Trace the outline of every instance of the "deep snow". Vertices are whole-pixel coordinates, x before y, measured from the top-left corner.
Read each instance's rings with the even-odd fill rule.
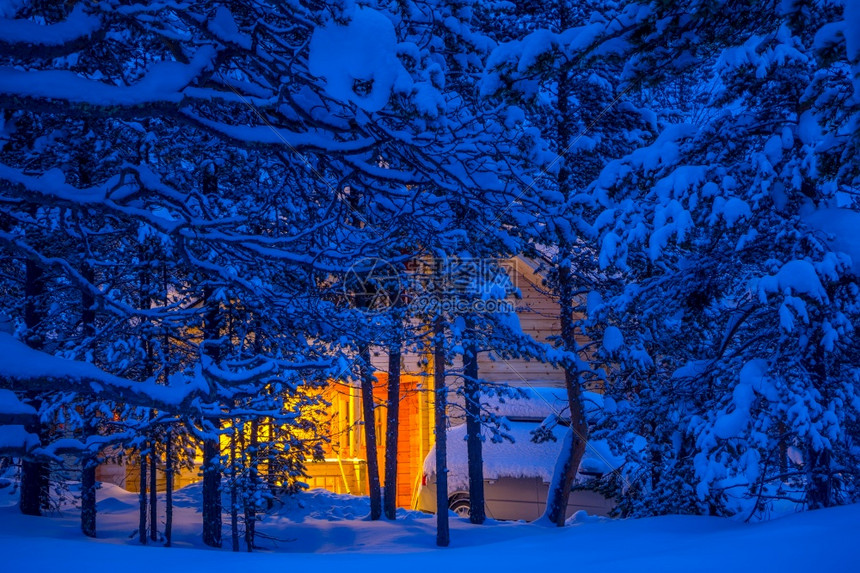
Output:
[[[770,522],[750,524],[709,517],[673,516],[636,520],[607,520],[575,516],[568,528],[558,529],[524,523],[495,523],[479,526],[452,517],[451,548],[434,549],[434,517],[401,510],[397,522],[364,520],[368,510],[367,499],[337,495],[319,490],[305,492],[267,517],[258,530],[280,540],[259,539],[268,549],[249,554],[229,552],[229,527],[225,520],[225,550],[199,549],[199,484],[176,492],[175,547],[141,547],[130,537],[137,519],[136,495],[106,484],[98,493],[98,540],[86,539],[79,534],[77,510],[69,506],[59,515],[41,518],[19,515],[9,486],[0,490],[0,552],[3,557],[3,571],[91,571],[104,565],[124,571],[249,570],[265,567],[288,567],[292,570],[342,571],[345,566],[363,571],[381,567],[403,570],[461,567],[472,562],[490,570],[523,572],[574,568],[589,571],[664,571],[801,570],[850,571],[860,568],[856,540],[860,531],[860,504],[788,516]]]

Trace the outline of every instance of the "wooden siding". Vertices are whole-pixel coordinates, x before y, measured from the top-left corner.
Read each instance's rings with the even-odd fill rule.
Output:
[[[140,470],[137,456],[130,456],[119,462],[103,463],[96,467],[96,481],[115,484],[131,492],[140,492]],[[181,469],[174,474],[174,489],[178,489],[202,480],[198,469]],[[166,477],[162,468],[162,464],[159,464],[159,468],[156,473],[157,486],[156,491],[161,492],[166,491]],[[149,487],[149,478],[147,478],[147,487]]]
[[[326,392],[325,398],[332,404],[329,421],[330,441],[325,448],[325,461],[308,463],[309,478],[305,481],[312,487],[323,487],[339,493],[367,494],[366,450],[359,389],[337,381]],[[398,437],[397,506],[410,508],[416,483],[420,478],[424,459],[434,443],[431,432],[432,424],[432,395],[426,388],[427,378],[424,374],[405,373],[401,375],[400,410],[400,424]],[[384,480],[386,431],[388,374],[384,371],[375,372],[374,399],[376,405],[374,421],[377,433],[377,455],[379,462],[380,480]]]

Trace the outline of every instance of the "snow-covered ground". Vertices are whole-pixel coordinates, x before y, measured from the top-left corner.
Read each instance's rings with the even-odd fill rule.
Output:
[[[451,548],[435,549],[434,517],[401,510],[396,522],[364,520],[369,510],[366,498],[342,496],[319,490],[304,493],[266,517],[258,530],[267,537],[258,540],[266,549],[251,554],[230,552],[225,521],[225,550],[203,549],[200,543],[199,484],[177,491],[173,548],[141,547],[130,537],[137,521],[136,495],[106,484],[99,491],[98,540],[86,539],[79,534],[77,513],[72,506],[55,516],[43,518],[19,515],[10,487],[0,490],[0,571],[89,571],[109,564],[124,571],[241,570],[285,566],[316,571],[342,571],[346,565],[362,571],[383,566],[403,571],[458,567],[475,562],[491,570],[527,572],[563,568],[590,571],[680,571],[792,570],[860,571],[860,554],[855,543],[860,535],[860,504],[789,516],[752,525],[717,518],[674,516],[637,520],[606,520],[575,516],[570,526],[562,530],[524,523],[493,523],[478,527],[452,517]]]

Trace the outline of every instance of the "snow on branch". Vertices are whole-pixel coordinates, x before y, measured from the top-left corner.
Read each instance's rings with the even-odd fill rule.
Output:
[[[185,117],[196,124],[230,140],[245,144],[278,145],[284,145],[297,149],[312,149],[326,152],[355,154],[365,152],[371,149],[377,142],[368,138],[364,138],[347,141],[338,141],[331,137],[331,133],[324,132],[320,133],[310,130],[300,133],[295,132],[272,126],[257,126],[235,125],[210,120],[202,117],[188,108],[180,111]]]
[[[0,333],[0,399],[4,399],[3,389],[22,391],[70,391],[145,408],[152,408],[171,413],[187,412],[194,413],[208,402],[217,402],[225,390],[234,399],[238,394],[231,391],[255,382],[276,377],[283,371],[322,370],[331,367],[331,363],[324,360],[295,362],[280,360],[257,358],[248,363],[222,364],[217,365],[204,357],[204,368],[199,370],[201,375],[192,377],[183,385],[166,386],[157,384],[153,381],[137,382],[108,373],[89,363],[62,358],[31,348],[7,333]],[[23,415],[30,413],[23,404],[9,400],[6,408],[0,407],[0,412],[9,409]]]
[[[10,390],[27,391],[70,391],[143,407],[149,407],[167,411],[187,410],[194,399],[209,396],[209,387],[193,381],[182,387],[159,386],[152,382],[135,382],[106,372],[89,363],[58,357],[30,348],[7,333],[0,333],[0,386]]]
[[[44,25],[30,20],[0,18],[0,45],[4,44],[10,47],[20,44],[42,48],[61,46],[90,38],[101,29],[101,20],[95,15],[86,13],[82,4],[75,6],[66,20],[53,24]]]
[[[178,103],[185,97],[182,92],[202,71],[212,66],[217,52],[213,45],[200,46],[189,63],[185,64],[174,61],[163,61],[153,64],[141,81],[129,86],[119,86],[88,79],[71,71],[61,70],[39,70],[25,71],[0,66],[0,94],[13,97],[39,98],[98,107],[129,107],[155,103]]]

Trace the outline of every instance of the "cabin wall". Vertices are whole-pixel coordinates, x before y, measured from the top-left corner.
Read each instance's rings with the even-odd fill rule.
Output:
[[[97,482],[111,483],[131,492],[140,492],[140,474],[139,459],[136,455],[124,457],[122,461],[105,462],[96,467],[96,478]],[[201,480],[200,469],[195,467],[191,469],[184,468],[175,472],[174,477],[174,489],[178,489],[197,482]],[[166,475],[160,462],[156,474],[157,492],[166,491]],[[149,478],[147,478],[147,489],[149,486]]]
[[[559,335],[561,330],[558,303],[554,296],[542,284],[542,278],[535,272],[530,264],[520,258],[513,258],[507,266],[511,280],[521,294],[520,298],[511,297],[507,299],[514,304],[522,331],[539,341],[550,342],[551,337]],[[564,374],[562,370],[551,365],[522,359],[503,360],[490,350],[479,354],[478,365],[480,378],[490,382],[504,383],[517,387],[539,386],[546,387],[564,387]],[[578,336],[577,341],[584,345],[589,341],[586,337]]]
[[[332,404],[327,422],[330,442],[325,446],[325,461],[309,463],[307,483],[311,487],[322,487],[338,493],[366,495],[368,490],[365,442],[359,389],[338,381],[325,394],[325,399]],[[409,373],[401,375],[398,445],[397,500],[398,507],[410,507],[416,483],[420,478],[423,461],[433,444],[433,437],[428,429],[432,427],[432,393],[426,389],[427,375]],[[377,455],[379,462],[380,480],[384,479],[386,431],[388,373],[383,371],[375,372],[374,399],[376,405],[374,422],[377,436]]]

